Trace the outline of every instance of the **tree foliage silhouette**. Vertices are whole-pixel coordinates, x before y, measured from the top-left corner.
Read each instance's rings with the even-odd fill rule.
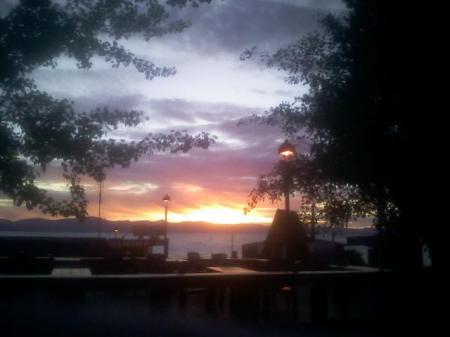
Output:
[[[356,185],[345,184],[334,181],[323,175],[316,162],[309,155],[299,154],[289,164],[289,175],[292,180],[290,190],[300,193],[301,197],[300,209],[298,210],[300,221],[305,227],[310,238],[314,238],[317,229],[339,229],[347,227],[349,221],[359,216],[366,216],[374,213],[373,204],[364,199]],[[279,162],[274,167],[271,172],[258,178],[256,186],[249,194],[247,211],[256,207],[262,201],[268,200],[272,202],[282,199],[284,191],[284,177],[287,173],[285,163]]]
[[[188,26],[188,21],[169,21],[168,8],[190,5],[195,6],[211,0],[168,0],[165,4],[152,0],[121,0],[114,1],[92,0],[80,0],[63,2],[46,0],[23,0],[0,17],[0,190],[13,200],[14,204],[18,206],[25,204],[28,209],[38,208],[44,212],[53,215],[85,217],[87,204],[81,178],[84,174],[100,181],[105,178],[105,170],[118,165],[125,167],[145,153],[156,151],[186,152],[193,147],[207,148],[215,139],[206,132],[193,136],[183,131],[173,131],[168,134],[150,134],[138,142],[117,141],[107,138],[108,132],[121,126],[135,126],[144,121],[143,113],[138,111],[113,110],[105,108],[79,113],[74,110],[73,103],[66,99],[57,99],[38,89],[30,75],[37,67],[56,67],[59,57],[63,55],[75,59],[79,69],[90,69],[94,55],[101,57],[114,68],[132,65],[149,80],[157,76],[169,76],[175,73],[175,68],[156,65],[148,59],[138,57],[121,45],[120,40],[128,38],[134,34],[141,34],[147,40],[164,34],[178,32]],[[60,163],[69,186],[70,200],[58,201],[49,196],[46,190],[36,186],[36,178],[55,160]]]
[[[267,65],[287,72],[287,83],[307,85],[308,92],[291,103],[283,102],[263,116],[253,116],[252,120],[280,126],[290,137],[304,137],[311,145],[311,159],[315,168],[312,172],[326,182],[356,186],[364,201],[377,209],[377,221],[380,227],[398,231],[405,240],[405,261],[418,256],[418,239],[423,238],[433,247],[435,232],[433,224],[422,226],[417,218],[417,193],[409,174],[417,165],[418,158],[413,138],[419,135],[413,110],[414,99],[411,95],[416,84],[414,72],[407,61],[416,53],[417,43],[411,29],[413,23],[404,5],[390,1],[367,1],[345,0],[347,9],[343,15],[325,15],[320,18],[320,29],[302,38],[298,41],[272,54],[261,54],[262,61]],[[252,49],[243,53],[243,59],[256,55],[258,50]]]

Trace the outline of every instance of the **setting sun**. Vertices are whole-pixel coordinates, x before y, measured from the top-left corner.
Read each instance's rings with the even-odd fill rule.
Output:
[[[217,206],[212,207],[188,210],[184,212],[174,212],[169,214],[169,222],[198,221],[220,224],[228,224],[251,223],[268,223],[272,220],[269,216],[265,216],[260,213],[257,213],[245,216],[242,210]]]
[[[234,208],[216,204],[218,205],[210,205],[197,208],[175,208],[171,209],[169,205],[168,216],[168,221],[172,223],[187,222],[206,222],[216,224],[238,224],[249,223],[258,224],[269,223],[272,221],[274,210],[273,208],[260,208],[249,214],[244,215],[242,207],[236,207]],[[162,220],[163,216],[162,209],[156,208],[149,211],[147,210],[136,214],[136,218],[130,220],[139,220],[146,219],[152,221]],[[115,219],[120,220],[120,216]],[[130,219],[129,215],[126,219]]]

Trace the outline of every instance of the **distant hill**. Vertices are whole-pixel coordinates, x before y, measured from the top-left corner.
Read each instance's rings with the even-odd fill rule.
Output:
[[[13,221],[6,219],[0,219],[0,232],[11,232],[22,233],[26,232],[43,233],[97,233],[97,218],[93,217],[88,217],[82,223],[75,219],[48,219],[36,218]],[[268,231],[269,226],[260,224],[214,224],[203,222],[183,222],[179,223],[169,223],[168,227],[168,231],[172,233],[203,233],[207,232],[214,233],[255,233],[260,232],[264,233]],[[114,228],[118,227],[121,233],[131,233],[134,226],[141,226],[160,227],[164,224],[163,221],[118,221],[102,220],[101,225],[101,233],[112,233]],[[371,228],[348,228],[336,232],[335,241],[345,242],[347,236],[368,236],[375,235],[376,231]],[[319,239],[331,240],[331,231],[317,233],[316,237]]]
[[[0,231],[17,232],[65,232],[82,233],[97,232],[97,218],[93,217],[88,217],[82,222],[72,218],[64,219],[51,219],[53,220],[39,218],[25,219],[13,221],[6,219],[0,219]],[[168,232],[237,232],[264,232],[268,230],[268,225],[254,224],[214,224],[203,222],[182,222],[180,223],[169,223],[168,228]],[[133,227],[137,225],[153,226],[158,227],[164,225],[163,221],[131,221],[127,220],[123,221],[114,221],[102,219],[101,224],[101,232],[111,232],[117,227],[122,232],[131,232]]]

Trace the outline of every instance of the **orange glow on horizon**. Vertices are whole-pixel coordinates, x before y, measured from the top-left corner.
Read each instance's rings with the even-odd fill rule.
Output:
[[[172,212],[169,212],[168,221],[173,222],[195,221],[219,224],[229,224],[252,223],[269,223],[272,221],[272,217],[265,216],[259,212],[255,211],[254,214],[250,214],[244,215],[243,210],[241,209],[229,208],[221,206],[216,206],[214,207],[206,207],[198,209],[192,209],[181,212],[176,211]]]
[[[221,205],[213,205],[203,206],[199,208],[184,208],[186,209],[174,208],[172,210],[169,203],[168,212],[168,221],[173,223],[186,222],[205,222],[215,224],[243,224],[247,223],[258,224],[265,224],[271,223],[275,212],[275,208],[262,208],[256,209],[248,214],[244,215],[242,207],[229,207]],[[164,207],[159,208],[145,209],[134,209],[132,213],[113,212],[105,210],[104,217],[110,220],[128,220],[135,221],[139,220],[160,221],[164,219]]]
[[[189,222],[202,222],[214,224],[271,224],[277,205],[271,204],[263,204],[244,215],[245,201],[247,197],[246,193],[230,193],[211,190],[189,183],[176,183],[176,188],[158,189],[158,191],[136,195],[129,193],[109,192],[102,205],[102,217],[109,220],[118,221],[137,221],[141,220],[156,221],[164,220],[166,205],[168,209],[167,220],[172,223]],[[94,196],[89,205],[89,215],[96,216],[98,204]],[[170,201],[164,202],[165,198],[170,196]]]

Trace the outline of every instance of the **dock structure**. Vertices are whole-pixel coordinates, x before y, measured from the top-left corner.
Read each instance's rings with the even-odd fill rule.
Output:
[[[134,226],[131,237],[98,238],[96,237],[63,237],[41,236],[18,236],[0,237],[0,257],[5,256],[18,258],[31,257],[88,257],[132,256],[137,257],[146,257],[152,255],[161,255],[166,259],[168,256],[168,246],[169,242],[167,238],[164,234],[164,228],[160,226]]]
[[[142,243],[143,250],[141,256],[151,255],[156,254],[161,254],[155,251],[155,248],[162,247],[162,255],[166,258],[168,258],[169,246],[169,240],[167,236],[167,228],[163,226],[155,226],[139,225],[135,225],[132,230],[132,234],[137,238],[137,241]],[[127,249],[125,245],[130,244],[133,240],[117,240],[117,244],[123,249]]]

